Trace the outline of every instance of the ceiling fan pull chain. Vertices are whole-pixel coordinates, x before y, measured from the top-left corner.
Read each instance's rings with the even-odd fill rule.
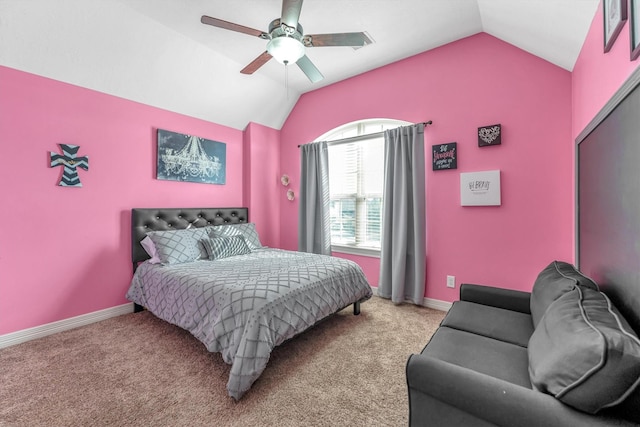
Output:
[[[289,97],[289,93],[288,76],[288,61],[285,61],[284,66],[285,64],[285,82],[286,98],[288,101]]]

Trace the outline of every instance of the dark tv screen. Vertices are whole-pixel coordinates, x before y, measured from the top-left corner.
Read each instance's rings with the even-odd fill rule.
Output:
[[[595,280],[628,320],[636,332],[640,332],[640,249],[640,90],[637,86],[613,110],[578,146],[578,266],[582,272]]]

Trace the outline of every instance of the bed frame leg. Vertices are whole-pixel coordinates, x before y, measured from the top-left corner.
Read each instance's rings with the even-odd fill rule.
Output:
[[[353,311],[354,315],[359,315],[360,313],[360,301],[358,301],[353,304]]]
[[[135,303],[134,304],[134,313],[136,313],[140,312],[144,310],[144,307]]]

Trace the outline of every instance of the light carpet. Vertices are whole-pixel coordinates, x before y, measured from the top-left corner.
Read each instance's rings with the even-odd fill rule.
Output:
[[[355,317],[350,306],[275,349],[265,371],[239,402],[227,396],[226,385],[230,369],[218,353],[209,353],[202,344],[185,331],[158,319],[148,312],[124,315],[0,350],[0,426],[325,426],[348,425],[371,426],[406,426],[408,422],[408,401],[404,366],[410,354],[420,352],[444,317],[443,312],[407,304],[397,305],[378,297],[362,303],[362,313]]]

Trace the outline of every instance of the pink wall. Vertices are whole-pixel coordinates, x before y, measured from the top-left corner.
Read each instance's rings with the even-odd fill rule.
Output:
[[[0,220],[0,335],[11,332],[126,303],[124,296],[131,277],[130,248],[130,211],[131,207],[238,206],[243,203],[243,135],[240,131],[0,66],[0,134],[2,138],[3,165],[0,169],[0,180],[3,184]],[[156,144],[155,133],[157,128],[193,134],[227,143],[227,185],[213,185],[155,180]],[[79,172],[83,188],[64,188],[57,185],[62,170],[48,167],[48,151],[59,152],[59,143],[80,145],[79,154],[89,156],[89,170]]]
[[[286,190],[280,183],[280,162],[279,155],[280,131],[251,122],[244,131],[244,176],[243,205],[249,208],[250,220],[255,223],[263,245],[278,247],[280,242],[280,201],[286,198]]]
[[[603,52],[603,23],[602,6],[600,6],[593,21],[572,74],[572,101],[573,119],[572,132],[574,140],[640,64],[640,60],[630,61],[630,45],[629,22],[627,21],[610,51],[606,53]]]
[[[427,168],[427,297],[449,301],[457,299],[459,290],[446,288],[446,275],[455,275],[458,282],[484,283],[513,289],[530,290],[537,273],[553,259],[572,260],[573,207],[571,123],[571,74],[566,71],[486,34],[479,34],[303,95],[282,128],[281,168],[291,174],[293,183],[299,183],[299,144],[309,142],[331,129],[348,122],[370,118],[392,118],[414,122],[434,120],[424,133],[428,165],[430,165],[430,147],[434,144],[458,142],[458,170],[434,172]],[[502,207],[460,207],[459,172],[493,170],[502,170]],[[282,203],[282,246],[291,250],[297,247],[297,231],[291,219],[296,217],[298,204]],[[477,127],[497,123],[503,124],[503,142],[501,146],[482,148],[477,147]],[[372,284],[377,286],[379,262],[374,258],[350,257],[361,262]]]

